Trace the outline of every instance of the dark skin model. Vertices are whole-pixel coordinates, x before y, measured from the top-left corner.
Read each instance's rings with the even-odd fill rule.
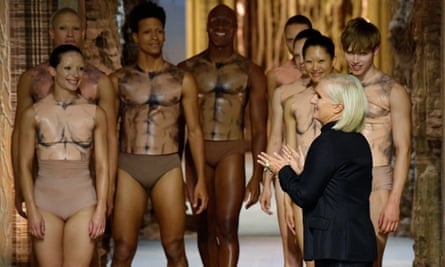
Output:
[[[263,70],[257,65],[236,53],[233,46],[233,42],[236,30],[236,17],[234,11],[225,5],[218,5],[209,13],[207,27],[209,39],[209,45],[206,51],[193,59],[194,64],[186,61],[178,65],[194,74],[199,86],[200,94],[201,127],[206,141],[215,143],[221,142],[230,142],[244,139],[242,123],[238,124],[247,108],[249,108],[252,131],[252,153],[255,154],[266,147],[266,123],[267,115],[266,80]],[[244,200],[248,208],[257,202],[260,194],[260,182],[262,178],[262,167],[253,161],[253,174],[246,187],[245,180],[245,172],[244,153],[236,152],[220,158],[216,163],[211,165],[206,161],[205,173],[209,202],[206,212],[199,216],[198,235],[198,245],[204,266],[236,266],[239,258],[239,246],[238,233],[239,215]],[[187,182],[189,188],[194,182],[190,170],[187,171]],[[206,157],[213,156],[206,152]],[[247,101],[252,104],[246,106]]]

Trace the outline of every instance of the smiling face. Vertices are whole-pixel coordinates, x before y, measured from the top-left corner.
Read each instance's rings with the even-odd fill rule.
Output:
[[[320,46],[311,46],[306,49],[304,56],[304,65],[306,72],[310,77],[313,83],[318,83],[321,77],[332,72],[334,64],[334,60],[324,47]]]
[[[352,74],[360,79],[364,77],[368,71],[369,70],[373,67],[373,63],[374,57],[377,53],[378,52],[378,48],[377,48],[372,51],[353,52],[352,46],[346,50],[344,54],[350,70]]]
[[[49,68],[49,72],[54,78],[55,86],[69,91],[77,91],[83,75],[84,67],[84,62],[83,57],[79,53],[74,51],[70,51],[60,55],[60,61],[56,68],[52,67]]]
[[[157,56],[162,53],[162,49],[165,39],[165,35],[164,28],[161,21],[159,19],[150,17],[152,18],[146,18],[139,21],[138,32],[133,33],[133,39],[136,44],[138,44],[138,47],[141,52],[150,55]]]
[[[315,93],[313,97],[311,98],[311,102],[314,106],[314,110],[313,117],[317,120],[323,125],[336,120],[341,116],[342,107],[341,104],[334,103],[334,102],[331,98],[328,93],[329,87],[328,88],[329,82],[328,80],[321,80],[314,89]]]
[[[235,34],[236,28],[236,18],[235,14],[233,10],[224,5],[219,5],[212,10],[208,16],[207,29],[209,40],[211,44],[217,47],[221,47],[232,46]]]

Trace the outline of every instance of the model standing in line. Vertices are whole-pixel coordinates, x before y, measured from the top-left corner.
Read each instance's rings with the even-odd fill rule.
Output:
[[[137,247],[139,233],[149,196],[159,226],[161,241],[167,261],[167,266],[188,266],[185,250],[184,238],[185,226],[185,205],[184,184],[178,151],[180,126],[180,118],[184,116],[188,131],[187,135],[192,148],[191,151],[197,172],[197,179],[192,198],[193,207],[198,215],[207,207],[207,196],[204,178],[204,146],[202,133],[199,123],[199,115],[196,83],[192,75],[181,70],[164,59],[162,50],[165,39],[164,29],[166,16],[163,8],[152,2],[144,2],[135,6],[130,13],[128,18],[132,33],[132,37],[138,48],[136,63],[123,68],[110,75],[118,94],[120,102],[119,168],[117,180],[115,206],[112,223],[112,233],[114,244],[112,267],[131,266]]]
[[[384,73],[374,65],[374,57],[379,52],[381,36],[376,26],[362,18],[354,18],[348,22],[340,37],[346,59],[351,73],[361,81],[368,99],[369,110],[366,117],[365,126],[362,132],[367,139],[371,146],[373,158],[373,183],[372,192],[370,197],[371,215],[378,241],[378,257],[373,267],[381,267],[388,234],[397,230],[400,218],[400,202],[409,170],[411,155],[411,106],[409,96],[405,88],[398,83],[391,77]]]
[[[106,205],[109,177],[108,173],[107,124],[106,114],[99,106],[89,103],[78,91],[83,76],[84,64],[83,56],[77,47],[70,45],[61,45],[54,50],[49,61],[49,71],[54,80],[53,86],[50,94],[24,110],[20,121],[19,152],[19,175],[21,188],[26,204],[29,231],[32,236],[33,249],[40,266],[89,266],[94,253],[95,239],[102,235],[105,229]],[[94,186],[89,164],[94,152],[95,178],[96,186]],[[33,172],[34,154],[37,159],[38,173],[34,183]]]
[[[246,187],[245,170],[244,115],[249,106],[252,135],[251,150],[254,155],[265,149],[266,145],[266,125],[267,115],[266,80],[264,72],[259,66],[237,53],[234,49],[234,40],[237,24],[235,12],[225,5],[220,4],[211,10],[208,16],[207,29],[209,40],[208,48],[201,53],[183,62],[178,66],[194,74],[199,87],[199,101],[201,121],[205,142],[205,171],[207,190],[209,194],[209,204],[206,212],[199,216],[198,229],[198,244],[200,253],[204,266],[236,266],[239,258],[239,242],[238,235],[239,215],[244,199],[247,208],[257,202],[260,194],[260,184],[262,177],[262,169],[260,165],[253,162],[253,174]],[[195,183],[188,176],[186,182]],[[191,142],[188,148],[193,148]]]

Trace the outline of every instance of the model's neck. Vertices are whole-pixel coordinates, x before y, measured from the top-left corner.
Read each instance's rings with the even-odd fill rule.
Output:
[[[228,60],[235,52],[233,47],[229,46],[225,47],[221,47],[209,46],[208,51],[208,55],[210,59],[214,62],[224,62]]]
[[[357,77],[361,82],[364,85],[371,83],[373,83],[372,82],[377,74],[379,73],[379,70],[373,65],[362,75]]]
[[[164,66],[165,62],[161,53],[159,56],[145,55],[140,53],[138,56],[137,61],[137,65],[143,70],[147,72],[161,71]]]
[[[64,89],[57,86],[55,86],[53,93],[55,101],[59,102],[57,103],[62,103],[67,104],[71,103],[76,99],[78,94],[76,89],[76,91],[75,91]]]

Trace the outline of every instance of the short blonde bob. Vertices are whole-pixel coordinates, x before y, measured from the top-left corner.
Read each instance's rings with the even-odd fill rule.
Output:
[[[368,106],[367,98],[363,87],[358,79],[352,75],[346,74],[329,74],[319,80],[321,81],[325,81],[325,89],[332,101],[336,104],[343,104],[344,108],[340,118],[332,129],[340,130],[346,132],[360,132],[363,128]]]

